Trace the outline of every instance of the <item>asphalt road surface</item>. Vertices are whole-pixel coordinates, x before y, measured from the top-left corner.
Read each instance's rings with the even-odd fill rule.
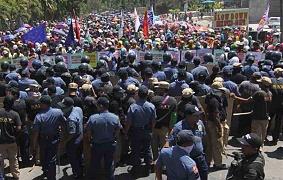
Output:
[[[277,146],[264,146],[263,150],[266,162],[265,169],[266,176],[265,180],[283,180],[283,173],[282,169],[283,165],[283,143],[281,140]],[[30,167],[26,168],[20,170],[21,174],[20,175],[20,180],[40,180],[43,178],[39,175],[42,175],[41,167],[35,166],[34,168]],[[155,174],[153,173],[146,177],[141,176],[137,178],[132,177],[127,171],[128,167],[118,167],[115,171],[116,179],[121,180],[131,180],[135,179],[144,180],[155,180]],[[57,165],[58,174],[57,175],[57,179],[64,180],[73,180],[71,168],[69,164],[66,165],[60,166],[60,170]],[[210,172],[209,176],[209,180],[224,180],[227,174],[227,170],[221,170],[223,171]],[[238,151],[239,147],[232,141],[227,148],[227,153],[231,153],[234,151]],[[233,159],[229,157],[227,159],[224,155],[224,161],[228,166]],[[11,174],[7,174],[8,178],[6,178],[10,180]],[[5,164],[8,165],[8,161],[5,161]]]

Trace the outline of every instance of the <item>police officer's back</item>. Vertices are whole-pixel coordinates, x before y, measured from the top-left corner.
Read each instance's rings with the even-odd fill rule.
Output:
[[[178,133],[177,138],[177,145],[169,148],[163,148],[161,151],[156,163],[157,170],[156,173],[157,180],[161,180],[162,178],[162,168],[166,166],[166,171],[167,179],[170,180],[180,180],[185,179],[194,180],[199,179],[199,175],[198,170],[196,166],[196,164],[193,159],[190,158],[189,155],[193,147],[194,137],[193,133],[191,131],[187,130],[183,130]]]
[[[262,180],[266,177],[265,176],[264,170],[265,162],[264,158],[260,150],[262,143],[261,139],[255,134],[251,133],[246,135],[241,138],[237,138],[240,143],[242,148],[241,150],[243,154],[243,156],[233,161],[230,168],[229,169],[226,179],[229,180]]]
[[[33,140],[33,145],[32,149],[34,153],[37,145],[35,144],[39,143],[40,149],[40,159],[42,166],[44,174],[48,179],[52,180],[56,180],[56,155],[58,148],[60,131],[61,127],[63,127],[65,120],[63,113],[60,109],[51,108],[51,101],[52,101],[50,96],[45,95],[40,98],[40,105],[41,111],[35,116],[33,129],[34,133]]]

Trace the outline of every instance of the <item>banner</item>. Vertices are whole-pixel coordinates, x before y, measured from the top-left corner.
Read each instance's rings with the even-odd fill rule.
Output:
[[[195,57],[197,53],[196,50],[188,50],[184,51],[181,51],[181,57],[180,61],[185,61],[185,56],[186,52],[190,51],[194,56]]]
[[[97,65],[97,59],[98,61],[97,57],[98,59],[97,54],[96,52],[91,52],[93,53],[83,53],[86,55],[90,58],[90,63],[91,67],[95,68]]]
[[[247,27],[249,23],[249,9],[247,8],[241,8],[237,9],[224,9],[220,11],[215,11],[214,14],[213,28],[222,28],[226,26],[230,26],[228,27],[235,26],[245,26]]]
[[[197,57],[198,55],[201,59],[201,63],[204,62],[203,57],[204,55],[208,53],[212,54],[212,49],[211,49],[205,48],[207,49],[198,49],[197,52]]]
[[[40,58],[42,63],[46,62],[44,61],[48,61],[52,64],[50,65],[55,65],[55,55],[50,56],[46,55],[41,55]]]
[[[66,63],[68,68],[70,69],[74,69],[78,68],[81,63],[81,59],[83,55],[80,53],[75,53],[77,54],[72,54],[69,56],[66,57],[70,60],[66,61],[69,63]]]

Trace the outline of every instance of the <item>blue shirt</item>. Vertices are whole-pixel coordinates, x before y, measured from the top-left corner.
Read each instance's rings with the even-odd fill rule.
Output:
[[[122,127],[119,120],[118,116],[117,116],[114,114],[107,111],[101,113],[95,114],[91,116],[90,117],[87,123],[87,130],[88,128],[91,132],[93,139],[93,143],[96,144],[100,144],[113,142],[115,141],[115,137],[116,131]]]
[[[137,102],[131,105],[130,106],[128,110],[127,117],[127,121],[131,122],[132,123],[132,127],[141,128],[142,128],[148,125],[152,125],[150,124],[155,121],[156,115],[156,111],[155,106],[151,103],[147,101],[143,100],[138,100]]]
[[[133,84],[137,86],[141,85],[140,84],[140,82],[136,79],[132,77],[128,77],[128,79],[124,80],[120,80],[118,81],[118,85],[124,89],[125,90],[126,90],[128,85]]]
[[[249,66],[251,65],[247,65],[243,67],[242,70],[243,74],[248,77],[249,77],[255,72],[259,72],[259,68],[257,66],[253,65]]]
[[[175,124],[171,134],[169,137],[169,144],[171,145],[175,145],[176,143],[176,138],[178,133],[182,130],[191,130],[196,138],[193,149],[190,154],[190,157],[196,157],[202,154],[203,152],[203,148],[202,139],[205,135],[206,134],[204,125],[201,120],[198,121],[196,126],[197,126],[196,128],[192,128],[186,120],[182,120]]]
[[[60,87],[66,87],[66,84],[61,77],[51,77],[53,78],[55,82],[55,86]]]
[[[95,90],[103,86],[104,85],[108,85],[112,87],[113,86],[111,82],[110,81],[106,82],[102,82],[100,78],[97,79],[93,81],[92,82],[92,86],[94,90],[95,88]]]
[[[228,80],[224,82],[223,81],[223,86],[229,90],[231,92],[237,95],[238,96],[239,96],[238,85],[232,81]]]
[[[166,81],[166,76],[164,72],[162,71],[158,71],[154,73],[153,76],[154,77],[158,79],[158,81]]]
[[[37,84],[39,83],[35,80],[27,78],[23,78],[18,81],[19,86],[19,90],[21,91],[25,91],[29,86],[31,84]]]
[[[191,70],[192,76],[193,74],[194,79],[197,79],[200,73],[205,73],[207,78],[209,76],[209,72],[207,68],[204,66],[198,65],[200,66],[198,66]]]
[[[171,83],[169,87],[169,92],[168,92],[170,96],[177,97],[175,96],[180,96],[182,95],[182,91],[186,88],[189,88],[189,86],[185,81],[181,81],[177,80],[176,81]]]
[[[19,91],[19,95],[20,93],[19,98],[20,99],[27,99],[28,97],[28,96],[27,92],[23,91]]]
[[[79,107],[73,107],[73,108],[69,116],[66,120],[67,124],[67,129],[69,134],[82,134],[83,132],[83,112],[81,108]]]
[[[56,93],[54,94],[59,95],[64,95],[64,90],[60,87],[56,87]],[[48,95],[48,88],[45,88],[42,93],[44,95]]]
[[[165,69],[164,67],[164,72],[166,76],[167,81],[168,80],[172,80],[171,79],[173,76],[174,75],[178,73],[178,69],[175,67],[166,67]]]
[[[43,135],[47,135],[52,136],[58,135],[58,130],[59,126],[63,124],[65,120],[63,113],[60,109],[50,108],[49,109],[39,112],[35,117],[34,123],[33,125],[33,129]]]
[[[177,146],[172,146],[174,147],[167,148],[163,148],[161,151],[156,163],[156,166],[161,169],[165,166],[166,168],[167,179],[170,180],[200,180],[199,175],[197,167],[195,161],[191,159],[188,155],[186,151]]]

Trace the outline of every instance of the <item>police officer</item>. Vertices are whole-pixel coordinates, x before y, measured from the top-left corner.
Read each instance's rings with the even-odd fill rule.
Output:
[[[264,170],[265,162],[264,158],[260,150],[262,143],[261,139],[255,134],[251,133],[237,139],[240,142],[241,146],[241,150],[243,154],[242,158],[240,154],[231,164],[231,166],[229,169],[226,179],[229,180],[262,180],[266,177],[265,176]]]
[[[74,178],[77,179],[81,178],[83,176],[82,163],[82,151],[83,127],[83,112],[81,108],[79,107],[74,107],[74,103],[73,99],[69,97],[65,97],[62,102],[57,103],[63,112],[66,119],[66,123],[68,136],[66,142],[67,142],[66,146],[66,150],[72,169]]]
[[[33,129],[33,145],[32,149],[34,153],[36,149],[36,144],[39,143],[40,151],[40,159],[43,171],[43,175],[47,177],[48,180],[56,180],[56,161],[57,159],[56,154],[57,154],[61,128],[63,127],[65,120],[62,110],[51,108],[51,97],[45,95],[40,98],[40,106],[41,110],[36,116],[34,120]]]
[[[177,96],[181,96],[182,92],[183,89],[188,88],[189,88],[189,86],[186,82],[187,74],[185,70],[180,70],[178,71],[177,80],[176,80],[170,84],[169,88],[169,92],[168,92],[170,96],[176,97]]]
[[[162,180],[162,173],[163,167],[166,167],[166,171],[167,179],[170,180],[179,180],[184,179],[191,180],[195,180],[199,179],[199,175],[197,166],[193,159],[189,156],[193,148],[194,144],[194,136],[191,130],[182,130],[177,134],[176,141],[176,146],[175,146],[168,148],[163,148],[161,151],[156,163],[156,176],[157,180]]]
[[[116,148],[116,138],[121,128],[122,128],[118,118],[115,114],[108,112],[109,104],[109,100],[105,97],[100,97],[97,101],[98,108],[99,114],[95,114],[90,117],[87,123],[87,131],[89,135],[92,139],[91,141],[92,145],[91,156],[91,169],[92,175],[94,179],[99,179],[99,172],[101,165],[101,160],[104,159],[104,165],[106,173],[107,179],[114,180],[114,161],[113,159]]]
[[[244,76],[245,75],[248,79],[252,76],[254,72],[259,72],[259,68],[258,67],[254,65],[255,60],[255,56],[251,54],[249,55],[247,55],[246,58],[247,65],[242,68],[242,72]]]
[[[203,123],[200,119],[200,115],[203,114],[196,106],[189,104],[187,104],[184,111],[185,115],[185,119],[176,123],[169,137],[169,145],[172,146],[176,144],[177,134],[182,130],[190,130],[194,133],[195,139],[194,146],[190,154],[190,157],[196,162],[197,168],[198,168],[201,180],[207,180],[208,176],[208,167],[205,156],[204,151],[202,140],[203,138],[206,134],[205,128]]]
[[[30,79],[30,73],[28,69],[26,69],[22,71],[21,74],[21,78],[18,82],[19,86],[19,88],[21,91],[25,91],[29,86],[31,84],[38,84],[38,82],[36,80],[32,79]]]
[[[204,66],[200,65],[201,63],[201,59],[199,57],[195,57],[193,60],[193,62],[195,66],[195,68],[191,70],[192,76],[193,74],[194,79],[197,79],[200,73],[204,73],[206,76],[207,78],[209,75],[208,69]]]
[[[144,160],[146,164],[149,172],[149,169],[152,164],[151,141],[151,137],[152,129],[155,125],[156,113],[155,106],[151,103],[147,101],[148,93],[148,88],[144,86],[141,86],[138,91],[138,100],[133,104],[129,107],[127,115],[126,132],[130,138],[132,154],[132,158],[133,166],[131,173],[136,174],[138,170],[138,168],[141,163],[141,155],[142,149],[144,152]]]

